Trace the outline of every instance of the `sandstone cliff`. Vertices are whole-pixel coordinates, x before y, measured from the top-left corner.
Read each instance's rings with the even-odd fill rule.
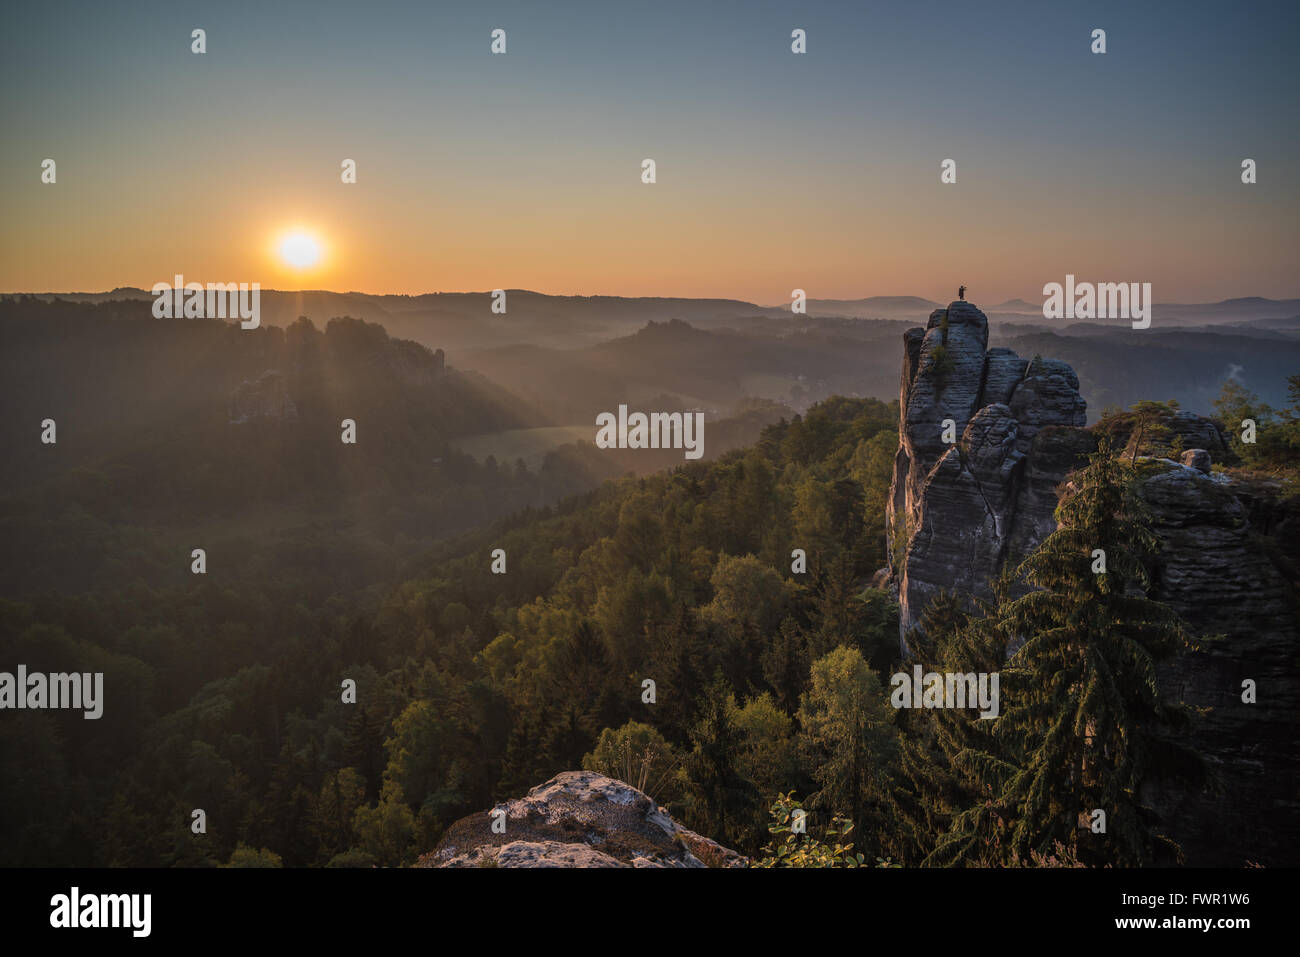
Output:
[[[1180,613],[1197,636],[1218,636],[1161,670],[1163,692],[1209,711],[1192,731],[1192,741],[1207,763],[1211,778],[1201,787],[1172,787],[1153,783],[1144,794],[1182,846],[1190,864],[1239,867],[1248,861],[1278,866],[1290,863],[1291,849],[1300,844],[1300,726],[1300,682],[1295,675],[1300,626],[1295,587],[1272,557],[1237,493],[1238,483],[1216,475],[1217,481],[1194,468],[1163,461],[1164,469],[1143,481],[1143,494],[1152,510],[1163,547],[1155,564],[1152,595]],[[1258,699],[1251,705],[1242,700],[1243,680],[1254,680]]]
[[[1208,783],[1194,787],[1151,784],[1144,795],[1193,864],[1208,866],[1283,863],[1300,835],[1300,759],[1295,750],[1300,689],[1294,666],[1300,635],[1300,617],[1287,537],[1297,533],[1294,501],[1282,504],[1272,492],[1210,470],[1230,452],[1218,424],[1187,412],[1167,413],[1158,424],[1159,435],[1186,448],[1179,462],[1154,457],[1153,431],[1123,418],[1084,430],[1085,404],[1070,366],[1051,360],[1026,360],[1005,349],[987,349],[987,322],[981,310],[963,301],[932,313],[927,328],[909,330],[904,337],[900,440],[887,516],[891,582],[901,606],[900,641],[906,657],[906,633],[916,626],[927,603],[943,590],[967,596],[989,596],[989,583],[1005,563],[1014,566],[1056,528],[1054,514],[1062,484],[1096,446],[1099,431],[1143,464],[1142,486],[1162,548],[1153,570],[1152,597],[1177,609],[1197,637],[1219,636],[1162,669],[1164,692],[1208,711],[1191,735],[1211,774]],[[1242,702],[1242,682],[1250,678],[1259,690],[1256,704]],[[952,419],[958,442],[944,442],[944,419]]]
[[[917,625],[924,606],[943,589],[983,597],[1004,562],[1023,556],[1055,528],[1056,486],[1096,443],[1083,429],[1087,412],[1074,371],[1062,361],[1021,358],[1008,348],[987,349],[988,323],[985,314],[967,301],[953,301],[948,308],[932,312],[927,327],[905,332],[900,408],[900,439],[887,515],[891,580],[900,602],[900,635],[906,655],[905,634]]]

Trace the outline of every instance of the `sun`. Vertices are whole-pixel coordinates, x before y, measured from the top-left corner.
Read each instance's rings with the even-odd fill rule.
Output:
[[[278,253],[282,262],[289,267],[300,270],[308,269],[318,264],[323,254],[322,244],[315,236],[308,232],[295,230],[282,236],[278,244]]]

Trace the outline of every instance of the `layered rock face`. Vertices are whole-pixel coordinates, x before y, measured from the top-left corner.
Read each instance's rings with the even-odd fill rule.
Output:
[[[504,811],[504,833],[493,832],[491,811],[465,817],[451,825],[434,851],[421,857],[417,867],[635,867],[670,868],[737,867],[748,864],[743,856],[680,826],[647,795],[625,783],[588,771],[563,772],[519,799],[508,800],[496,808]]]
[[[1056,486],[1095,444],[1083,427],[1087,410],[1074,371],[1062,361],[1021,358],[1008,348],[987,349],[988,323],[983,311],[965,301],[953,301],[947,309],[933,311],[926,328],[906,331],[900,402],[900,439],[887,514],[891,579],[900,602],[900,640],[906,656],[906,633],[917,625],[925,605],[944,589],[972,596],[989,596],[989,585],[1005,562],[1023,556],[1055,528]]]
[[[1192,786],[1149,781],[1142,796],[1160,816],[1161,828],[1181,844],[1189,864],[1203,866],[1290,865],[1300,838],[1300,723],[1300,680],[1295,673],[1300,615],[1290,555],[1297,510],[1271,491],[1211,471],[1230,449],[1217,424],[1189,412],[1173,412],[1160,423],[1169,438],[1181,438],[1181,461],[1145,458],[1142,490],[1162,546],[1154,567],[1150,597],[1174,607],[1198,638],[1218,636],[1160,669],[1163,693],[1206,710],[1189,735],[1211,774],[1209,784]],[[899,447],[887,516],[890,535],[890,582],[899,594],[902,636],[916,625],[927,604],[941,591],[984,597],[1003,563],[1016,564],[1054,530],[1060,486],[1097,446],[1073,372],[1064,362],[1024,360],[1006,349],[986,349],[987,324],[981,311],[962,301],[931,314],[928,327],[905,333]],[[1136,458],[1151,450],[1150,440],[1122,424],[1109,428],[1117,447]],[[953,419],[959,442],[943,442],[943,419]],[[1254,681],[1257,699],[1252,705],[1241,700],[1244,680]]]
[[[1300,732],[1300,682],[1294,673],[1300,627],[1295,586],[1268,555],[1231,480],[1204,474],[1198,467],[1167,462],[1165,470],[1143,481],[1143,494],[1154,514],[1153,528],[1163,543],[1154,569],[1152,596],[1176,609],[1198,637],[1217,636],[1161,670],[1161,691],[1175,699],[1209,710],[1191,731],[1191,740],[1210,771],[1208,786],[1188,788],[1151,783],[1143,792],[1193,865],[1238,867],[1250,862],[1289,867],[1300,844],[1300,755],[1295,748]],[[1243,681],[1255,682],[1256,702],[1243,702]],[[1198,448],[1183,456],[1200,465],[1210,453]]]

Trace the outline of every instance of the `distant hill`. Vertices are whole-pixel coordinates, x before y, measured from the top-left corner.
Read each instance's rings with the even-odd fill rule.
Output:
[[[1233,323],[1265,319],[1289,318],[1300,312],[1300,299],[1275,300],[1258,297],[1226,299],[1217,303],[1193,304],[1163,303],[1157,302],[1153,310],[1153,322],[1171,323],[1177,320],[1195,324],[1218,323]]]
[[[992,306],[987,310],[989,314],[1002,313],[1030,313],[1042,317],[1042,303],[1031,303],[1019,298],[1015,298]]]
[[[518,289],[506,290],[506,314],[491,313],[492,292],[434,292],[416,295],[385,295],[321,290],[283,291],[264,289],[261,293],[261,315],[264,323],[286,326],[304,314],[320,321],[344,315],[382,324],[391,335],[445,350],[454,359],[462,352],[524,343],[558,350],[588,346],[632,332],[648,323],[678,319],[699,327],[773,321],[806,322],[810,318],[865,320],[904,319],[922,325],[932,310],[947,305],[917,296],[876,296],[857,299],[809,299],[806,315],[795,316],[788,303],[766,306],[736,299],[698,299],[665,297],[559,296]],[[1272,300],[1256,296],[1199,304],[1155,303],[1154,322],[1160,324],[1202,325],[1281,320],[1300,314],[1300,299]],[[108,292],[36,293],[39,298],[94,303],[128,299],[152,299],[148,290],[121,286]],[[1014,298],[986,310],[993,319],[1042,322],[1042,303]]]
[[[869,323],[787,317],[730,323],[649,322],[635,332],[578,350],[548,350],[533,346],[515,346],[469,353],[459,357],[460,364],[505,385],[556,424],[590,421],[594,411],[626,402],[670,401],[685,408],[700,407],[723,412],[748,398],[779,401],[799,411],[832,394],[890,397],[897,391],[898,363],[886,350],[894,350],[907,322]]]
[[[1089,422],[1095,421],[1108,406],[1125,408],[1144,398],[1176,399],[1183,409],[1205,415],[1214,414],[1213,402],[1231,377],[1275,407],[1285,405],[1287,376],[1300,369],[1300,336],[1285,336],[1275,331],[1244,326],[1162,328],[1156,325],[1141,331],[1093,323],[1074,323],[1057,332],[1033,326],[1021,332],[1013,323],[1000,325],[990,343],[1015,349],[1021,356],[1051,356],[1070,363],[1080,379],[1080,390],[1088,403]]]
[[[255,520],[262,534],[327,537],[333,554],[320,542],[283,559],[325,566],[356,584],[392,573],[393,562],[438,540],[514,512],[588,489],[625,469],[594,451],[548,459],[541,470],[519,471],[514,460],[479,464],[455,447],[459,437],[544,424],[525,402],[476,373],[448,367],[441,352],[387,334],[383,327],[353,318],[246,329],[220,320],[157,320],[144,301],[121,299],[100,304],[9,300],[0,301],[0,440],[7,452],[0,462],[0,535],[12,544],[0,574],[9,588],[49,586],[56,580],[73,589],[109,574],[137,574],[114,558],[103,529],[134,527],[155,544],[225,540]],[[341,442],[343,419],[356,422],[356,445]],[[55,421],[57,442],[41,442],[44,420]],[[86,545],[60,552],[69,535]]]
[[[480,373],[518,399],[519,429],[591,422],[595,412],[626,402],[705,408],[723,416],[745,399],[772,400],[798,411],[833,394],[891,398],[898,393],[897,341],[904,329],[924,323],[938,303],[918,297],[874,297],[857,300],[811,300],[808,316],[794,316],[787,307],[761,307],[741,300],[551,296],[524,290],[510,290],[505,315],[491,314],[489,292],[386,296],[322,291],[262,293],[262,323],[288,327],[302,314],[323,323],[333,316],[351,315],[382,324],[391,336],[446,350],[448,365]],[[1224,381],[1232,375],[1274,406],[1284,399],[1286,376],[1300,366],[1300,301],[1248,297],[1207,304],[1156,304],[1151,328],[1133,331],[1125,323],[1043,319],[1040,306],[1020,298],[990,308],[992,339],[1031,355],[1037,344],[1011,341],[1032,335],[1065,340],[1045,351],[1072,363],[1078,372],[1091,414],[1153,395],[1179,399],[1187,409],[1208,415]],[[81,293],[59,298],[89,302],[133,302],[146,315],[147,291],[125,288],[106,293]]]
[[[430,293],[414,296],[312,290],[295,292],[263,289],[260,294],[261,322],[285,327],[304,314],[319,321],[344,315],[382,324],[392,336],[410,339],[452,354],[465,350],[524,343],[553,348],[572,348],[593,343],[636,329],[651,320],[679,319],[693,321],[790,316],[789,310],[767,309],[747,302],[726,299],[630,298],[611,296],[554,296],[523,290],[506,290],[506,314],[493,314],[491,291]],[[36,298],[97,304],[117,300],[152,300],[148,290],[122,287],[103,293],[39,293]]]
[[[1275,300],[1258,297],[1246,297],[1223,300],[1219,302],[1194,304],[1155,302],[1152,313],[1153,326],[1222,324],[1229,325],[1283,321],[1300,313],[1300,299]],[[1027,321],[1044,321],[1042,301],[1032,302],[1017,298],[990,307],[987,311],[990,316],[1004,319],[1024,316]]]
[[[807,314],[813,316],[842,317],[866,319],[908,316],[926,317],[933,309],[942,308],[943,304],[919,297],[907,296],[876,296],[854,300],[812,299],[807,300]],[[781,307],[785,313],[791,313],[789,304]]]

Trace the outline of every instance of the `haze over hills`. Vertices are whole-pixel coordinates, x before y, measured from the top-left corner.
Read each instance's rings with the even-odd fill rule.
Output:
[[[765,307],[739,300],[547,295],[523,290],[507,291],[507,313],[493,314],[491,293],[431,293],[418,296],[264,290],[261,295],[261,324],[287,327],[304,314],[320,322],[344,315],[381,324],[393,339],[409,339],[446,352],[449,364],[479,373],[519,399],[537,429],[592,424],[595,414],[625,403],[672,409],[700,408],[717,417],[754,414],[753,400],[777,403],[796,413],[831,395],[861,395],[890,400],[898,391],[897,342],[903,331],[923,321],[936,304],[919,297],[872,297],[856,300],[809,300],[809,315],[793,316],[787,307]],[[1092,422],[1106,407],[1127,405],[1150,396],[1176,399],[1187,409],[1208,415],[1224,382],[1230,377],[1276,407],[1285,400],[1285,377],[1300,366],[1300,301],[1246,297],[1216,303],[1155,305],[1151,328],[1134,331],[1126,321],[1047,321],[1033,302],[1016,298],[989,309],[991,341],[1026,354],[1056,355],[1076,368]],[[40,294],[39,298],[86,302],[139,301],[142,308],[152,297],[145,289],[121,288],[102,293]]]
[[[557,419],[576,416],[585,418],[584,410],[664,395],[684,406],[722,410],[750,397],[783,402],[798,411],[831,394],[886,396],[897,388],[895,363],[879,362],[879,348],[893,344],[906,326],[900,322],[858,323],[855,336],[847,335],[839,323],[810,320],[793,326],[787,317],[780,323],[745,324],[650,322],[632,334],[580,349],[548,350],[526,345],[468,353],[458,361],[495,381],[510,383],[510,388]]]
[[[567,348],[593,343],[640,326],[651,319],[724,320],[752,316],[790,316],[789,310],[767,309],[744,301],[721,299],[631,298],[612,296],[554,296],[523,290],[506,290],[506,314],[492,312],[492,292],[440,292],[411,296],[313,290],[296,291],[260,290],[261,321],[266,324],[288,325],[301,315],[316,317],[350,316],[381,324],[395,337],[408,338],[449,352],[518,343]],[[40,293],[39,298],[95,303],[126,299],[153,299],[149,291],[128,286],[101,293]]]
[[[1036,305],[1019,298],[1015,298],[1002,303],[991,306],[989,312],[1023,313],[1036,313],[1041,315],[1041,304]]]
[[[436,541],[524,508],[541,506],[625,472],[626,463],[592,450],[554,457],[525,472],[511,460],[477,463],[454,445],[460,437],[542,425],[525,403],[476,373],[447,367],[442,352],[389,336],[381,326],[350,318],[246,329],[218,320],[156,321],[143,302],[76,303],[0,301],[0,392],[6,412],[0,434],[8,453],[0,464],[0,536],[11,544],[0,569],[10,586],[67,587],[134,577],[144,568],[164,568],[166,582],[181,574],[166,555],[201,539],[228,562],[250,553],[244,530],[254,525],[275,540],[259,558],[284,567],[310,567],[314,574],[346,579],[349,587],[392,574],[395,563]],[[33,426],[49,420],[58,426],[54,443],[34,440]],[[340,442],[343,419],[356,422],[356,446]],[[81,542],[75,555],[62,550],[69,535]],[[113,557],[134,549],[134,564]]]
[[[1279,337],[1270,331],[1241,326],[1227,332],[1222,327],[1136,330],[1087,324],[1074,325],[1059,333],[1037,327],[1020,331],[1013,325],[1001,324],[989,340],[996,345],[1010,347],[1023,355],[1051,355],[1069,363],[1079,376],[1081,391],[1088,402],[1089,422],[1094,422],[1108,406],[1125,408],[1144,398],[1174,399],[1186,410],[1208,415],[1214,413],[1213,403],[1229,378],[1257,394],[1263,401],[1277,408],[1286,402],[1286,377],[1300,368],[1300,336]]]
[[[1260,297],[1239,297],[1212,303],[1188,303],[1156,302],[1153,307],[1152,329],[1158,326],[1185,325],[1266,323],[1289,319],[1300,313],[1300,299],[1271,299]],[[1005,318],[1025,316],[1032,320],[1044,321],[1042,303],[1029,302],[1023,299],[1013,299],[990,307],[987,314]]]
[[[666,297],[560,296],[515,289],[506,290],[506,314],[492,313],[492,292],[435,292],[412,296],[318,290],[286,291],[261,289],[262,322],[287,326],[299,316],[349,316],[383,324],[391,335],[412,339],[449,352],[520,343],[566,348],[588,345],[639,328],[647,322],[679,319],[693,324],[732,323],[762,319],[802,320],[812,318],[883,319],[918,321],[943,304],[916,296],[876,296],[852,300],[808,299],[806,316],[793,316],[789,303],[767,306],[736,299],[701,299]],[[1255,323],[1294,329],[1294,318],[1300,315],[1300,300],[1241,297],[1210,303],[1154,303],[1153,326]],[[106,292],[30,293],[40,298],[94,303],[127,299],[153,299],[148,289],[121,287]],[[1041,302],[1013,299],[987,309],[991,318],[1015,321],[1044,322]]]
[[[808,299],[806,304],[809,315],[832,317],[865,318],[897,317],[911,315],[926,314],[935,308],[940,308],[941,304],[928,299],[912,296],[874,296],[852,300],[822,299]],[[790,313],[790,304],[786,304],[771,307]]]

